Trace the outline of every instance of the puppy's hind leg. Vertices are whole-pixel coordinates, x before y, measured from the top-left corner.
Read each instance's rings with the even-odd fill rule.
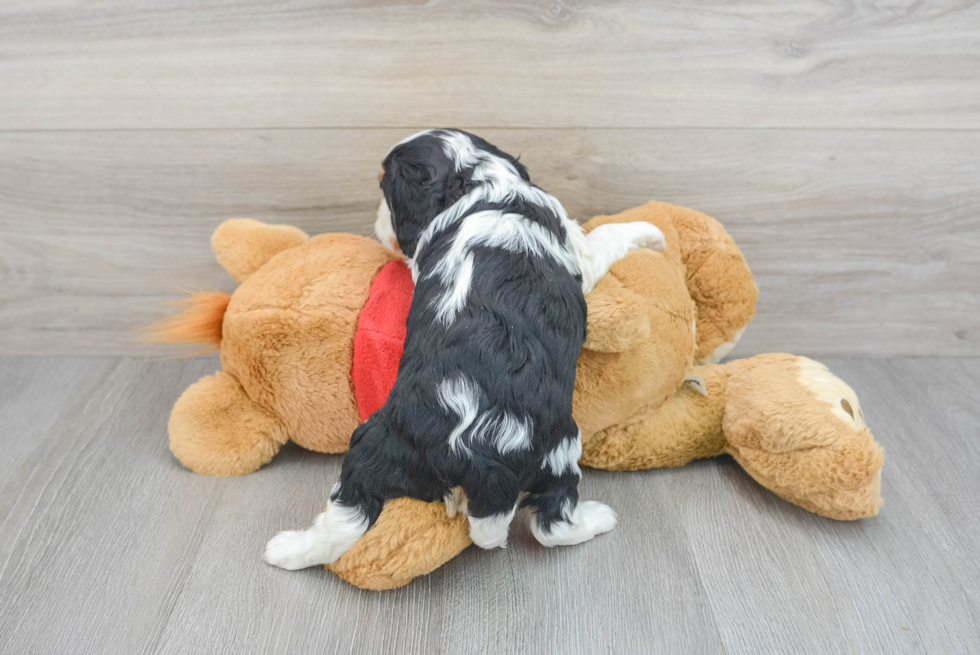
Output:
[[[614,510],[602,503],[594,501],[579,502],[577,488],[581,474],[577,463],[582,451],[580,431],[575,437],[566,438],[543,459],[541,476],[531,488],[522,505],[534,508],[530,518],[530,528],[536,539],[543,545],[549,547],[578,544],[590,540],[595,536],[612,530],[617,525],[617,516]]]
[[[510,469],[496,463],[475,467],[470,479],[465,481],[461,485],[466,495],[470,537],[477,546],[484,549],[491,549],[506,546],[510,525],[516,512],[519,489],[517,477]]]
[[[406,494],[406,484],[404,477],[395,476],[385,477],[379,475],[379,471],[397,470],[390,460],[391,456],[383,446],[389,435],[383,422],[370,419],[355,430],[351,439],[351,446],[343,462],[340,482],[334,487],[326,510],[317,517],[308,530],[281,532],[267,543],[264,558],[266,562],[285,569],[294,570],[321,564],[333,563],[355,544],[358,540],[377,520],[387,498]],[[387,493],[383,493],[381,484]]]

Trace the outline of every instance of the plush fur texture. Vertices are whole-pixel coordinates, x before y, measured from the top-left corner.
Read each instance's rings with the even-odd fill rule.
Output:
[[[352,431],[362,422],[352,392],[351,373],[355,330],[375,275],[397,256],[375,242],[354,235],[332,234],[319,236],[270,258],[266,265],[243,281],[233,296],[224,318],[221,354],[223,370],[237,378],[254,403],[281,418],[291,439],[304,447],[322,452],[346,452]]]
[[[289,439],[286,425],[276,415],[251,399],[235,376],[222,371],[195,382],[178,400],[171,414],[169,428],[170,434],[184,434],[187,438],[171,441],[171,450],[178,460],[199,473],[217,476],[237,476],[253,472],[272,459]]]
[[[406,498],[389,500],[375,525],[343,556],[329,568],[346,580],[357,581],[358,586],[376,590],[392,589],[403,586],[419,575],[433,571],[471,544],[465,514],[449,515],[443,502],[425,503]]]
[[[754,478],[786,499],[811,511],[841,519],[855,519],[877,512],[882,503],[880,495],[880,470],[884,461],[883,451],[875,442],[861,415],[849,416],[841,407],[859,408],[856,394],[824,367],[808,359],[785,354],[770,354],[733,362],[726,392],[727,410],[721,427],[727,441],[725,448]],[[768,430],[758,430],[757,425],[763,418]]]
[[[697,366],[700,361],[737,335],[753,317],[758,290],[736,245],[715,220],[690,209],[654,202],[616,215],[594,219],[585,228],[600,222],[649,220],[665,233],[668,246],[660,253],[637,250],[615,265],[588,296],[588,337],[579,358],[573,413],[583,432],[582,465],[613,470],[680,466],[692,460],[730,452],[752,477],[789,501],[830,518],[851,519],[875,515],[881,505],[880,482],[881,450],[865,427],[845,422],[842,398],[860,416],[856,395],[831,374],[814,375],[810,361],[788,355],[760,356],[721,365]],[[170,427],[170,446],[186,466],[199,473],[233,475],[255,470],[271,457],[282,439],[323,432],[330,440],[303,439],[313,450],[340,452],[358,419],[350,369],[357,320],[377,271],[397,257],[375,241],[350,235],[325,234],[276,256],[257,269],[233,294],[234,321],[225,321],[221,349],[228,384],[197,383],[186,390],[174,409]],[[373,528],[330,568],[358,587],[377,589],[395,588],[451,559],[470,542],[464,517],[447,518],[445,505],[404,499],[389,502]],[[266,252],[261,229],[234,245],[240,250]],[[705,397],[682,382],[691,373],[702,377],[709,393]],[[335,385],[332,407],[323,407],[320,379]]]
[[[242,282],[280,252],[300,245],[310,238],[302,230],[295,227],[286,225],[268,225],[252,219],[235,219],[224,222],[212,235],[211,246],[217,260],[236,282]],[[246,241],[254,246],[245,250],[237,246]]]

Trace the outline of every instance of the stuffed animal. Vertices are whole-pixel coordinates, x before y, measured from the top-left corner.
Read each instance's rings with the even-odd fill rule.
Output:
[[[665,233],[667,245],[664,251],[636,250],[619,261],[588,296],[588,335],[579,359],[574,406],[583,441],[582,465],[613,471],[681,466],[697,458],[730,454],[756,481],[792,503],[829,518],[848,520],[875,515],[881,504],[879,477],[884,455],[866,426],[857,396],[847,385],[816,361],[785,354],[769,354],[717,364],[733,347],[754,314],[758,291],[740,250],[716,220],[689,209],[654,202],[613,216],[596,217],[585,225],[587,230],[608,222],[650,221]],[[382,404],[395,379],[412,291],[411,275],[397,254],[368,238],[347,234],[325,234],[310,238],[297,228],[235,218],[220,225],[211,242],[218,261],[240,285],[233,295],[209,292],[191,297],[184,312],[158,326],[159,340],[219,345],[223,370],[190,386],[175,403],[169,426],[171,451],[189,469],[205,475],[234,476],[253,472],[272,459],[287,440],[323,453],[344,453],[353,429]],[[470,544],[464,515],[447,516],[444,504],[402,499],[389,502],[375,526],[341,559],[327,567],[355,585],[370,589],[395,588],[437,568]]]

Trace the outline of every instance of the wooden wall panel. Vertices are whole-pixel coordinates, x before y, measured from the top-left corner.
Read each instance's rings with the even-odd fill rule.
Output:
[[[822,0],[739,2],[651,2],[647,0],[494,2],[389,0],[288,2],[281,0],[166,2],[143,0],[48,0],[0,4],[0,129],[78,129],[475,126],[482,127],[693,127],[980,128],[980,6],[963,0],[826,2]]]
[[[555,194],[577,218],[615,212],[654,198],[696,208],[721,219],[743,249],[762,290],[759,312],[739,352],[789,351],[819,355],[980,355],[980,133],[950,131],[891,131],[639,129],[623,130],[480,130],[489,140],[523,157],[537,182]],[[166,354],[171,350],[143,347],[133,340],[132,329],[160,315],[159,302],[176,298],[181,288],[234,288],[209,251],[209,234],[225,218],[240,216],[298,225],[311,233],[340,230],[368,233],[380,195],[376,181],[380,158],[405,130],[91,131],[0,133],[0,353]]]

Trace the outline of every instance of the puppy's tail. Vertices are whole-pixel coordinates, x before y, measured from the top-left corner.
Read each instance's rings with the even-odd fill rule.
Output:
[[[191,356],[211,352],[219,348],[222,338],[223,319],[231,298],[228,293],[215,291],[189,292],[188,297],[168,304],[183,308],[179,313],[151,324],[141,330],[142,341],[149,343],[202,344],[206,349],[187,355]]]

